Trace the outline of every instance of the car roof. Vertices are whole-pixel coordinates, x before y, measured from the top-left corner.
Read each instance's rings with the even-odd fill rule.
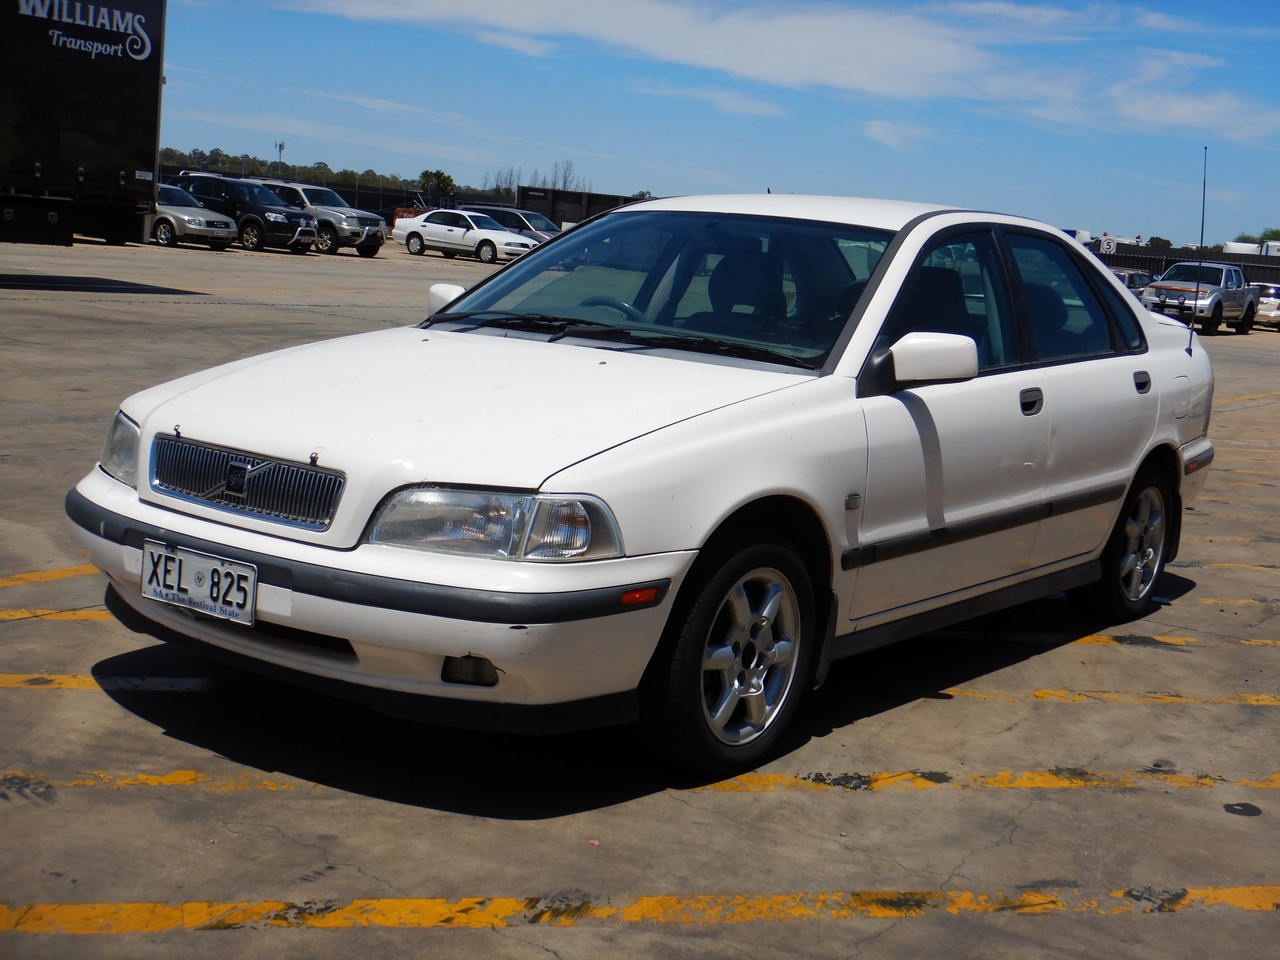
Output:
[[[778,216],[787,218],[831,222],[844,222],[897,231],[918,217],[932,214],[964,211],[962,207],[905,201],[866,198],[772,194],[676,197],[641,201],[624,207],[628,211],[654,210]]]

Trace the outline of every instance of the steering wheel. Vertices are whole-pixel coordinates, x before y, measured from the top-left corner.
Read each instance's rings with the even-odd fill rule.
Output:
[[[603,306],[617,310],[635,322],[641,324],[648,324],[649,320],[639,309],[619,299],[606,296],[593,296],[580,301],[580,306]]]

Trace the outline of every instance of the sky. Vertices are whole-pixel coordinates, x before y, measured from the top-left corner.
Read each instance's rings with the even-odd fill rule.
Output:
[[[1205,241],[1211,245],[1280,226],[1280,10],[1261,0],[1114,2],[743,0],[168,0],[161,145],[274,158],[282,141],[284,162],[411,176],[441,168],[460,185],[480,186],[505,170],[519,171],[522,183],[570,164],[587,189],[611,194],[798,193],[908,199],[1025,215],[1097,234],[1199,242],[1203,199]]]

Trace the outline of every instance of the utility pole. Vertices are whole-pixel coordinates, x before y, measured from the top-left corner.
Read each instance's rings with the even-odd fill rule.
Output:
[[[284,141],[277,141],[274,145],[278,155],[278,167],[283,170],[282,157],[283,151],[286,145]]]

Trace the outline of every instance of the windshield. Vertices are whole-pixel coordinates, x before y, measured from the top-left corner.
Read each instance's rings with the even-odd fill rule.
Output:
[[[168,185],[160,185],[158,189],[157,198],[158,203],[169,206],[196,207],[204,207],[197,199],[180,188]]]
[[[339,195],[331,189],[325,188],[308,187],[305,192],[312,206],[349,207],[348,203]]]
[[[621,210],[567,234],[527,256],[454,305],[440,320],[461,315],[552,318],[576,324],[571,335],[602,336],[593,327],[632,332],[628,345],[644,344],[643,337],[661,337],[663,347],[681,339],[704,346],[710,341],[747,345],[818,366],[828,357],[893,234],[887,231],[851,225],[708,213]]]
[[[279,206],[287,206],[280,196],[264,186],[248,183],[235,183],[234,188],[242,200],[262,205]]]
[[[507,229],[488,215],[472,212],[468,216],[476,229],[503,231]]]
[[[1205,284],[1218,286],[1222,285],[1222,268],[1188,263],[1174,265],[1162,278],[1162,282],[1184,282]]]
[[[552,233],[556,233],[560,232],[560,228],[553,222],[549,219],[541,214],[533,212],[526,212],[523,214],[532,229],[544,232]]]

